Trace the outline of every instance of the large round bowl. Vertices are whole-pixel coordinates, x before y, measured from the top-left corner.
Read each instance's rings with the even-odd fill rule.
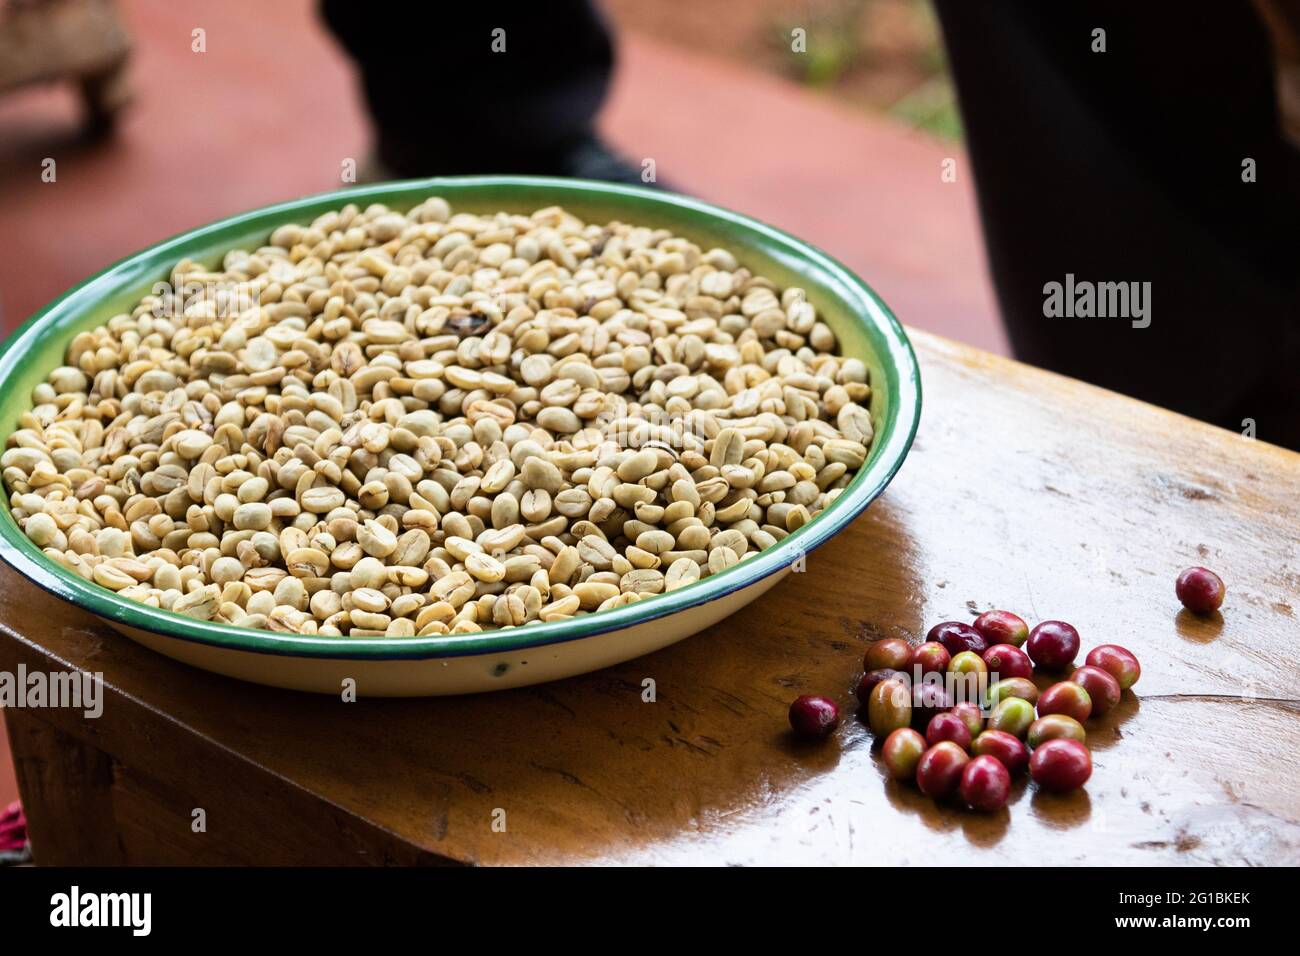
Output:
[[[348,203],[382,203],[402,211],[435,194],[447,198],[455,211],[524,213],[557,204],[590,222],[620,221],[665,227],[702,245],[730,249],[742,264],[782,285],[799,285],[837,336],[845,354],[863,359],[870,372],[875,439],[865,465],[830,507],[776,545],[720,573],[673,591],[629,606],[560,621],[474,634],[403,638],[359,638],[291,635],[200,621],[124,599],[51,561],[18,529],[5,497],[0,521],[0,557],[45,590],[101,618],[113,628],[160,653],[210,671],[272,686],[338,694],[345,679],[354,679],[359,695],[410,696],[470,693],[537,683],[598,669],[660,649],[720,621],[774,586],[802,556],[844,528],[885,488],[909,450],[919,419],[921,395],[916,359],[899,322],[870,287],[826,254],[772,227],[703,202],[650,189],[585,181],[520,177],[473,177],[401,182],[352,188],[263,208],[184,233],[112,265],[40,310],[0,348],[0,436],[11,434],[34,389],[59,364],[72,337],[132,308],[182,257],[213,265],[231,248],[257,248],[280,224],[305,222]]]

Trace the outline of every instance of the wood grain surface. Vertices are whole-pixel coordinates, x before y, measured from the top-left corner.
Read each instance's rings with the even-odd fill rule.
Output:
[[[1300,455],[914,331],[923,369],[926,408],[915,449],[883,499],[771,593],[717,627],[646,659],[550,685],[467,698],[352,703],[257,687],[198,672],[149,652],[5,571],[0,576],[0,669],[73,667],[104,673],[106,702],[98,720],[67,709],[7,713],[37,862],[673,863],[1270,864],[1300,862],[1300,555]],[[1085,791],[1056,797],[1017,783],[1008,809],[991,817],[935,804],[909,787],[887,782],[851,694],[866,646],[882,636],[918,640],[938,620],[966,620],[994,606],[1075,623],[1087,648],[1114,641],[1138,653],[1144,671],[1136,693],[1088,729],[1096,769]],[[811,746],[791,741],[785,715],[790,700],[811,691],[839,699],[847,717],[831,741]],[[1215,568],[1229,587],[1222,614],[1204,621],[1182,611],[1172,592],[1176,573],[1194,563]],[[193,809],[206,811],[207,832],[192,832]],[[641,699],[644,679],[655,681],[656,701]],[[1268,409],[1258,410],[1259,435],[1268,435]]]

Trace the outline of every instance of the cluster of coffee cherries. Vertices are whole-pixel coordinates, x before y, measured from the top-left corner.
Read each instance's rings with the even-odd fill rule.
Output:
[[[881,743],[880,756],[891,777],[916,783],[921,792],[937,800],[957,797],[974,810],[995,811],[1006,805],[1013,776],[1027,769],[1038,788],[1063,793],[1083,786],[1093,770],[1083,721],[1106,714],[1138,680],[1142,669],[1133,653],[1113,643],[1092,649],[1082,666],[1040,691],[1034,677],[1064,676],[1073,666],[1081,647],[1078,631],[1066,622],[1049,619],[1030,629],[1022,618],[1006,610],[992,610],[980,615],[972,624],[950,621],[931,627],[925,642],[915,646],[902,639],[883,639],[870,645],[856,692],[870,728]],[[812,738],[828,736],[839,722],[838,707],[828,698],[810,695],[798,698],[790,707],[790,723],[798,735]],[[950,688],[983,686],[983,699],[956,701]]]

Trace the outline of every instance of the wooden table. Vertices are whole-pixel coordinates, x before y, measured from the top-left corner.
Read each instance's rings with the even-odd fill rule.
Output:
[[[1275,864],[1300,862],[1300,723],[1298,503],[1300,455],[914,331],[922,361],[927,406],[915,448],[896,481],[868,513],[765,597],[721,625],[649,658],[551,685],[468,698],[354,703],[262,688],[202,673],[153,654],[9,574],[0,579],[0,670],[77,668],[104,673],[106,701],[97,721],[70,710],[9,710],[6,714],[37,863],[726,863]],[[908,787],[886,782],[866,728],[851,716],[825,745],[797,745],[786,732],[786,707],[800,692],[832,693],[849,713],[864,648],[882,636],[918,639],[932,624],[996,606],[1073,621],[1088,646],[1113,641],[1134,649],[1145,667],[1138,691],[1089,730],[1096,768],[1086,791],[1055,797],[1018,784],[1008,811],[990,817],[936,805]],[[1172,591],[1177,571],[1194,563],[1216,568],[1229,585],[1222,617],[1201,621],[1181,610]],[[642,702],[645,677],[656,681],[657,701]],[[206,832],[192,832],[195,808],[206,811]],[[1268,409],[1259,409],[1259,434],[1269,434]]]

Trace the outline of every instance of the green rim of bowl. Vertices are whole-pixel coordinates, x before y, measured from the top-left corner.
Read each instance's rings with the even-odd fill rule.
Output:
[[[30,393],[20,386],[36,372],[25,368],[38,350],[48,350],[51,335],[65,344],[90,312],[103,312],[105,302],[133,305],[183,257],[211,260],[228,249],[262,244],[276,226],[304,222],[347,204],[382,203],[405,210],[430,195],[442,195],[457,209],[527,211],[560,204],[579,212],[596,207],[613,219],[671,226],[687,236],[702,233],[732,249],[743,262],[748,255],[765,258],[805,281],[810,299],[835,301],[862,333],[885,380],[873,376],[872,415],[876,434],[866,463],[833,503],[808,523],[770,548],[721,573],[634,605],[554,622],[470,634],[404,638],[358,638],[291,635],[201,621],[132,601],[87,581],[44,555],[17,527],[5,495],[0,495],[0,558],[45,590],[111,622],[177,639],[234,650],[298,657],[358,660],[426,659],[495,654],[583,639],[645,623],[713,601],[789,567],[846,526],[880,494],[903,463],[920,421],[921,391],[918,363],[902,326],[874,290],[832,257],[784,232],[756,220],[688,197],[636,186],[544,177],[482,176],[414,180],[353,187],[265,207],[182,233],[108,267],[40,309],[0,347],[0,428],[7,437],[16,426],[20,413],[30,407]],[[884,409],[877,422],[876,400],[883,399]]]

